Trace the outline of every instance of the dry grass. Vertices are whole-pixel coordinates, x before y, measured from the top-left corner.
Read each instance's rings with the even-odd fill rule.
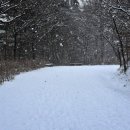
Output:
[[[45,61],[41,60],[22,60],[24,61],[20,60],[22,61],[0,61],[0,83],[1,85],[4,81],[8,81],[13,79],[15,75],[19,74],[21,72],[26,72],[32,70],[38,69],[39,68],[44,67],[45,63]]]

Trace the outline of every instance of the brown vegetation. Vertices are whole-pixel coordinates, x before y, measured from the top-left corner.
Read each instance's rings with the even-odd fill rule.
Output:
[[[15,61],[9,60],[11,61],[7,60],[9,61],[0,62],[0,84],[4,82],[4,81],[8,81],[13,79],[15,75],[19,74],[21,72],[25,72],[39,68],[44,67],[45,63],[45,61],[41,60],[28,60],[24,61],[26,60],[22,61],[23,60],[19,61]]]

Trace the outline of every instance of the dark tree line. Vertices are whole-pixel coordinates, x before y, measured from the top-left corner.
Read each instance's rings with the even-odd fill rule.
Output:
[[[0,22],[1,30],[3,31],[1,35],[1,59],[7,60],[8,59],[15,59],[13,60],[24,58],[30,58],[35,59],[38,54],[39,50],[37,50],[37,48],[41,41],[46,38],[47,35],[51,33],[54,29],[62,24],[62,20],[63,19],[59,18],[61,14],[60,11],[61,2],[57,1],[48,0],[43,2],[44,1],[36,0],[38,1],[32,0],[26,0],[28,1],[20,0],[12,0],[8,1],[1,1]],[[44,46],[43,44],[40,48]]]
[[[119,62],[121,67],[123,67],[124,72],[126,71],[129,66],[130,50],[130,38],[129,40],[130,34],[129,36],[130,32],[129,27],[130,27],[129,22],[130,16],[129,12],[130,6],[130,1],[128,0],[120,1],[122,0],[107,1],[109,0],[102,0],[101,2],[102,6],[104,9],[106,13],[105,14],[107,17],[107,23],[105,23],[109,26],[105,29],[107,29],[103,34],[103,35],[107,42],[108,41],[113,49],[114,52]],[[110,30],[112,31],[109,31]]]
[[[1,62],[4,60],[9,60],[13,61],[20,60],[35,60],[42,59],[49,62],[56,64],[68,64],[72,63],[93,64],[107,64],[120,63],[120,66],[123,66],[125,72],[128,68],[129,54],[128,46],[129,42],[129,23],[130,15],[129,10],[130,4],[129,0],[122,1],[120,0],[89,0],[80,5],[77,0],[25,0],[1,0],[0,3],[0,58]]]

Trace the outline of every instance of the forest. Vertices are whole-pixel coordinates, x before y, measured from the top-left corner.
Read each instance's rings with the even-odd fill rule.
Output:
[[[81,1],[75,0],[13,0],[0,0],[0,82],[11,79],[13,75],[22,72],[42,67],[46,64],[61,65],[91,65],[114,64],[119,64],[123,71],[126,72],[130,64],[130,0],[83,0]]]

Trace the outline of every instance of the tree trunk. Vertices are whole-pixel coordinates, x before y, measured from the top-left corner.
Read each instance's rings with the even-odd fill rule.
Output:
[[[34,42],[32,42],[32,57],[34,61],[36,57],[35,55],[35,51]]]
[[[115,19],[113,17],[113,21],[115,28],[116,32],[118,36],[120,46],[121,56],[122,56],[121,59],[123,60],[123,64],[124,72],[126,72],[127,68],[127,63],[126,62],[124,48],[123,43],[120,36],[116,23]]]
[[[14,33],[14,60],[16,60],[17,47],[17,33]]]

